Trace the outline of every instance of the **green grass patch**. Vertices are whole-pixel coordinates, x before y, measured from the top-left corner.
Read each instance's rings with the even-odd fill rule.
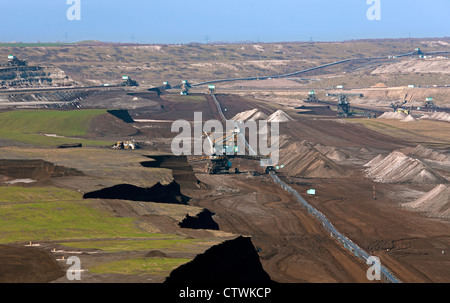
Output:
[[[81,143],[85,146],[104,146],[111,145],[111,142],[96,140],[91,140],[75,138],[49,137],[44,134],[54,134],[59,136],[70,137],[83,136],[87,134],[94,118],[107,112],[106,110],[100,109],[92,110],[57,111],[53,110],[21,110],[5,112],[0,114],[0,137],[7,140],[16,141],[38,146],[55,146],[70,143]]]
[[[105,273],[126,274],[130,275],[141,274],[147,274],[167,276],[173,270],[181,265],[191,261],[191,259],[177,258],[141,258],[135,259],[124,260],[100,264],[89,268],[89,272],[101,274]]]
[[[82,136],[87,134],[93,119],[98,116],[107,113],[107,111],[102,109],[96,109],[92,110],[80,110],[66,111],[44,110],[21,110],[5,112],[0,114],[0,130],[17,133],[34,134],[39,133],[56,134],[62,136]]]
[[[119,239],[112,241],[100,241],[76,242],[60,243],[60,244],[75,248],[86,249],[100,249],[108,252],[131,251],[141,251],[160,250],[183,251],[191,249],[194,247],[202,244],[203,240],[182,238],[178,236],[153,233],[147,236],[152,239],[138,240],[123,240]]]
[[[27,134],[9,131],[0,129],[0,138],[12,141],[20,142],[36,146],[42,147],[59,146],[57,145],[67,144],[80,143],[84,146],[89,146],[93,147],[100,146],[108,146],[113,144],[112,142],[99,140],[78,139],[74,138],[62,138],[45,136],[44,134]]]
[[[98,210],[92,207],[93,201],[82,200],[81,194],[75,193],[79,200],[65,201],[55,201],[58,197],[63,200],[75,199],[74,194],[50,188],[44,189],[30,188],[24,193],[31,198],[35,197],[44,202],[37,202],[0,205],[0,243],[9,243],[19,241],[35,241],[104,238],[147,238],[150,234],[140,230],[136,227],[134,218],[122,218],[114,217],[105,211]],[[7,195],[6,201],[23,200],[23,194],[14,187]]]
[[[49,187],[35,188],[20,187],[0,187],[0,203],[23,203],[42,202],[65,201],[70,201],[74,200],[79,201],[82,196],[78,193],[72,191],[64,189]]]

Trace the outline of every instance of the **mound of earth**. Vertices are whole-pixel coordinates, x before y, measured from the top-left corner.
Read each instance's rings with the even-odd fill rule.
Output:
[[[399,121],[404,122],[413,122],[418,120],[413,117],[414,116],[409,115]]]
[[[400,151],[406,155],[411,156],[422,158],[425,158],[437,161],[445,162],[450,160],[446,155],[442,154],[431,149],[423,146],[419,145],[415,147],[410,147],[401,149]]]
[[[381,83],[379,83],[376,84],[370,87],[374,88],[385,88],[389,87],[385,84],[380,82]]]
[[[232,118],[232,120],[237,121],[252,121],[263,120],[267,120],[268,117],[264,113],[259,110],[255,108],[255,109],[244,111],[237,114]]]
[[[348,159],[349,157],[350,156],[337,148],[332,146],[327,146],[319,143],[313,146],[330,159],[337,162],[342,162]]]
[[[427,213],[429,215],[435,217],[450,218],[450,186],[447,184],[440,184],[430,191],[418,199],[412,202],[404,203],[403,206],[408,209]]]
[[[443,121],[450,122],[450,114],[445,112],[436,112],[432,114],[431,115],[427,114],[421,117],[421,119],[427,119]]]
[[[186,216],[179,224],[179,226],[183,228],[200,229],[206,229],[219,230],[219,225],[214,221],[212,217],[214,213],[207,209],[203,209],[200,213],[195,216],[190,216],[188,213]]]
[[[402,183],[425,184],[436,184],[445,182],[444,178],[434,171],[419,159],[412,158],[399,151],[395,151],[383,158],[378,156],[366,164],[367,169],[365,171],[367,177],[381,183]]]
[[[48,283],[64,276],[66,274],[54,258],[46,252],[40,249],[33,247],[18,247],[6,245],[0,245],[0,283]]]
[[[165,258],[168,256],[165,253],[158,250],[152,250],[148,252],[145,256],[145,258]]]
[[[406,118],[407,116],[406,114],[397,112],[385,112],[376,119],[395,119],[402,120]]]
[[[10,160],[0,159],[0,167],[1,175],[11,178],[16,179],[24,179],[28,178],[41,181],[46,180],[52,178],[72,176],[84,176],[84,173],[75,169],[56,165],[52,163],[42,160]]]
[[[169,277],[166,278],[165,283],[224,283],[267,283],[271,282],[270,276],[264,270],[259,259],[257,252],[250,238],[241,236],[235,239],[226,241],[220,244],[213,246],[204,253],[196,256],[192,261],[182,265],[171,272]]]
[[[287,143],[281,144],[280,158],[279,163],[285,166],[279,170],[288,174],[288,175],[300,177],[319,178],[335,178],[345,176],[347,175],[347,171],[337,164],[321,152],[308,141],[305,140],[301,142]]]
[[[83,194],[83,199],[90,199],[94,198],[105,199],[113,199],[137,201],[182,204],[186,205],[190,198],[182,194],[180,190],[180,185],[174,181],[167,185],[163,185],[159,182],[151,188],[143,188],[128,184],[122,184]]]
[[[268,117],[268,122],[286,122],[294,120],[282,110],[278,110]]]
[[[140,131],[128,123],[127,123],[122,119],[126,119],[126,117],[119,118],[114,115],[110,113],[105,113],[94,118],[90,126],[87,137],[121,137],[132,136],[140,134]],[[120,115],[117,111],[116,115]]]

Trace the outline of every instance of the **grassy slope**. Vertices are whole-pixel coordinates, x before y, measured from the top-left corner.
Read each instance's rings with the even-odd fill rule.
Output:
[[[211,243],[196,239],[186,239],[179,235],[169,235],[157,233],[150,233],[140,230],[135,223],[135,218],[117,217],[93,207],[93,201],[82,199],[81,194],[68,190],[51,187],[37,188],[9,187],[0,187],[0,243],[49,241],[62,242],[75,239],[82,242],[75,242],[61,243],[71,247],[100,249],[111,252],[136,251],[147,251],[158,249],[174,251],[197,250],[199,246],[209,247]],[[180,258],[153,258],[151,259],[130,259],[98,264],[88,270],[97,273],[109,273],[132,274],[141,273],[165,275],[178,266],[191,260],[190,259]],[[108,239],[103,241],[89,241],[102,238]]]
[[[81,194],[67,190],[52,188],[41,188],[1,187],[0,192],[6,193],[0,197],[0,219],[2,223],[0,227],[0,243],[8,243],[20,241],[34,241],[101,238],[106,237],[149,237],[148,233],[139,230],[135,227],[133,218],[118,218],[111,216],[107,213],[94,209],[89,200],[83,200]]]
[[[59,136],[66,136],[73,137],[86,135],[94,118],[98,116],[106,113],[106,110],[98,110],[57,111],[51,110],[21,110],[6,112],[0,114],[0,137],[4,139],[12,140],[39,146],[48,146],[57,145],[65,143],[73,143],[78,142],[88,146],[109,145],[110,142],[68,138],[49,137],[44,134],[55,134]]]

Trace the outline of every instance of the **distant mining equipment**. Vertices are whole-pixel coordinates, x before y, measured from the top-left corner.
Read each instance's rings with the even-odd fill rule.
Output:
[[[225,133],[221,138],[213,138],[213,133],[209,133],[205,132],[202,134],[202,138],[206,138],[209,142],[211,155],[194,158],[187,160],[191,163],[194,162],[209,161],[205,166],[205,172],[209,174],[229,174],[232,167],[232,160],[236,158],[251,160],[263,161],[269,159],[271,156],[253,155],[242,155],[238,154],[239,149],[238,144],[238,136],[241,131],[237,128],[229,133]],[[241,173],[237,167],[233,170],[235,174]]]
[[[407,115],[411,114],[412,108],[412,104],[411,102],[413,98],[413,94],[409,99],[409,100],[407,99],[408,95],[407,93],[404,97],[404,101],[401,103],[399,102],[395,103],[391,103],[390,107],[391,106],[393,108],[394,112],[407,114]],[[409,101],[411,105],[410,105],[409,109],[407,108],[406,103],[408,103]]]
[[[436,111],[437,107],[434,102],[432,97],[427,97],[422,107],[426,110],[430,112]]]
[[[172,88],[169,82],[168,81],[164,81],[163,84],[163,89],[171,89]]]
[[[317,102],[315,103],[319,102],[318,97],[317,99],[315,91],[309,91],[308,94],[308,96],[306,100],[303,101],[310,103],[315,102]]]
[[[183,95],[188,95],[189,93],[189,89],[191,86],[187,80],[183,80],[181,85],[181,89],[180,94]]]
[[[338,116],[347,118],[350,114],[350,104],[348,100],[347,96],[343,95],[339,97],[337,110],[338,112]]]
[[[337,116],[346,118],[350,116],[352,114],[350,111],[350,106],[349,97],[351,96],[355,96],[360,98],[364,96],[363,94],[326,94],[326,96],[338,97],[338,101],[337,112],[338,110]]]
[[[126,75],[122,76],[123,83],[122,81],[121,87],[122,86],[129,86],[134,87],[139,86],[138,82],[134,80],[129,76],[127,75]]]
[[[8,62],[7,66],[15,67],[26,66],[28,65],[27,61],[18,59],[17,57],[13,55],[9,55],[8,58]]]
[[[120,141],[116,142],[113,146],[110,147],[113,149],[126,150],[130,150],[139,149],[140,147],[140,145],[136,142],[134,140],[132,141]]]
[[[213,94],[215,93],[215,87],[216,89],[215,85],[209,85],[208,88],[208,93]]]

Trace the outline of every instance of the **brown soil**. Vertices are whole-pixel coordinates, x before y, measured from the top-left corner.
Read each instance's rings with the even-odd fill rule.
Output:
[[[62,268],[53,257],[47,251],[33,247],[22,247],[6,245],[0,245],[0,283],[46,283],[66,275]]]
[[[355,258],[340,248],[336,242],[330,238],[317,221],[311,216],[283,190],[272,182],[266,177],[252,177],[248,174],[232,175],[203,175],[198,175],[199,179],[220,191],[197,194],[190,204],[197,206],[207,207],[217,214],[215,219],[222,230],[237,234],[250,235],[254,244],[260,251],[259,255],[264,269],[270,276],[272,280],[279,282],[367,282],[364,266]],[[219,189],[223,186],[234,189],[225,193]]]
[[[140,134],[140,131],[132,126],[132,124],[126,123],[121,119],[109,113],[107,113],[97,117],[93,120],[88,132],[88,137],[111,137],[115,138],[122,137],[126,137]]]
[[[9,181],[13,181],[16,179],[30,179],[34,181],[31,185],[34,186],[51,184],[51,180],[55,178],[84,176],[84,173],[75,169],[57,165],[43,160],[10,160],[0,159],[1,182]],[[27,184],[20,183],[24,186]]]

